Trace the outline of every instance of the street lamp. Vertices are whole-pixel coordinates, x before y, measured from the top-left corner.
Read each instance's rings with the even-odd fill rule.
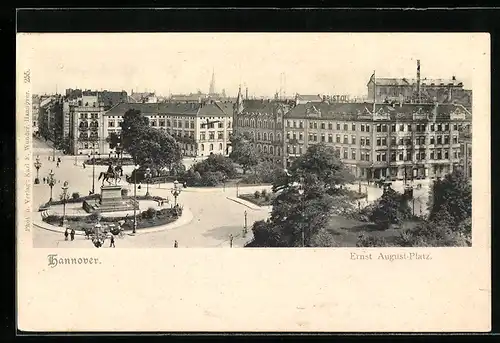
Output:
[[[133,229],[133,233],[136,233],[137,225],[136,208],[137,208],[136,189],[137,188],[136,186],[137,182],[136,182],[138,167],[139,169],[139,165],[135,165],[134,168],[134,214]]]
[[[63,191],[63,211],[62,226],[65,226],[66,224],[66,211],[65,213],[66,207],[67,193],[68,187],[68,183],[69,182],[65,181],[62,187],[61,187]]]
[[[178,206],[177,205],[177,198],[180,194],[182,190],[180,188],[179,183],[176,179],[174,182],[174,186],[171,191],[171,192],[174,197],[174,207]]]
[[[54,177],[54,173],[52,169],[51,168],[48,179],[48,184],[50,188],[50,196],[49,203],[52,202],[52,196],[53,186],[54,186],[56,181]]]
[[[244,233],[246,236],[247,231],[248,233],[247,224],[247,212],[245,209],[244,214]]]
[[[147,198],[150,194],[149,193],[149,182],[152,175],[151,173],[151,169],[148,167],[145,172],[146,183],[147,187],[146,196]]]
[[[303,217],[304,205],[304,191],[303,178],[300,178],[300,184],[298,190],[299,196],[300,194],[301,208],[301,213]],[[304,223],[300,223],[302,224],[301,232],[302,238],[302,247],[305,247],[305,242]]]
[[[34,164],[35,168],[36,168],[37,174],[34,182],[35,184],[39,184],[39,169],[40,169],[42,165],[40,161],[39,157],[37,154],[36,160]]]

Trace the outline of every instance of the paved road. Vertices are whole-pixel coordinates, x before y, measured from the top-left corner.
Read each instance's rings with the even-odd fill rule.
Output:
[[[229,247],[229,234],[234,236],[233,247],[242,246],[246,239],[240,237],[244,224],[244,212],[247,211],[247,220],[249,228],[254,221],[267,218],[269,213],[265,210],[253,210],[227,199],[226,196],[234,196],[237,191],[233,188],[221,189],[199,192],[192,188],[188,188],[183,191],[178,199],[179,204],[188,207],[193,214],[194,219],[187,225],[167,231],[139,235],[116,240],[116,247],[172,247],[174,240],[178,241],[180,247]],[[88,166],[84,170],[81,164],[74,166],[74,157],[55,154],[62,158],[62,162],[58,168],[55,162],[48,161],[47,157],[52,154],[52,149],[42,142],[36,141],[34,155],[40,155],[42,166],[40,170],[40,178],[47,177],[50,170],[54,172],[57,182],[53,190],[53,198],[57,200],[62,192],[61,187],[65,180],[69,182],[69,193],[78,192],[82,195],[87,194],[92,187],[92,166]],[[34,246],[47,248],[52,247],[93,247],[90,241],[86,240],[82,237],[77,237],[74,242],[66,242],[61,234],[34,228]],[[46,184],[34,185],[33,199],[35,208],[49,200],[50,194],[50,187]],[[173,201],[170,191],[173,185],[171,183],[151,186],[149,193],[166,197]],[[95,175],[102,171],[106,171],[107,166],[95,166]],[[137,194],[143,196],[146,192],[146,186],[142,185]],[[95,189],[98,193],[101,182],[95,178]],[[124,173],[130,173],[133,166],[124,166]],[[133,186],[122,182],[129,190],[133,193]],[[247,190],[252,192],[263,187]],[[33,216],[41,216],[38,212]]]

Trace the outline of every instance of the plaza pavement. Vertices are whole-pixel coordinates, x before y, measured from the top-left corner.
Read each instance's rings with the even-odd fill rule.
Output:
[[[174,241],[178,241],[179,247],[229,247],[229,236],[233,235],[233,247],[241,247],[251,239],[251,225],[258,220],[263,220],[269,217],[270,207],[258,208],[251,208],[246,204],[236,201],[236,188],[232,187],[207,189],[199,188],[184,188],[178,199],[178,203],[188,209],[192,215],[192,220],[185,225],[152,233],[129,236],[116,240],[116,247],[143,248],[158,248],[173,247]],[[76,166],[74,156],[65,156],[58,151],[55,158],[59,157],[63,160],[58,169],[56,163],[48,160],[48,156],[52,157],[52,148],[34,137],[33,141],[34,148],[33,152],[34,158],[39,154],[42,165],[39,173],[40,179],[47,177],[51,168],[54,172],[57,182],[53,189],[53,199],[58,199],[62,192],[61,187],[66,180],[69,184],[68,193],[79,192],[82,196],[87,195],[92,186],[92,166],[87,166],[84,170],[81,163],[85,157],[80,157]],[[64,240],[63,234],[33,227],[33,241],[34,247],[50,248],[55,247],[72,247],[93,248],[92,242],[78,235],[73,242]],[[33,210],[37,211],[39,206],[48,201],[50,194],[50,187],[46,184],[33,185]],[[420,210],[424,211],[428,192],[429,181],[420,181],[423,185],[421,190],[415,190],[415,214],[419,214]],[[150,194],[166,197],[172,204],[174,200],[170,191],[173,186],[172,182],[148,187]],[[368,202],[372,202],[382,195],[382,189],[362,184],[362,192],[368,191]],[[95,165],[95,191],[99,193],[102,182],[97,180],[99,173],[106,171],[107,167]],[[255,186],[239,187],[239,194],[250,193],[271,187]],[[245,210],[247,214],[248,233],[243,238],[244,216]],[[124,177],[121,183],[132,195],[134,186],[127,184]],[[145,195],[147,186],[142,184],[141,189],[137,189],[137,195]],[[403,182],[394,182],[394,188],[401,192],[403,188]],[[41,222],[41,212],[34,212],[34,222]],[[132,171],[134,166],[124,166],[124,176]],[[349,185],[350,189],[358,190],[358,185]],[[37,171],[33,169],[33,180]]]

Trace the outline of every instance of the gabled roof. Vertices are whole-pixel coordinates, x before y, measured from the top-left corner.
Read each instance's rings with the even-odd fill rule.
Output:
[[[112,108],[104,114],[107,116],[122,116],[130,109],[134,109],[138,110],[145,115],[160,115],[164,114],[190,116],[232,116],[232,111],[226,111],[227,107],[216,104],[203,104],[195,103],[173,102],[169,102],[167,103],[122,103]]]
[[[316,102],[321,102],[323,99],[321,95],[302,95],[298,94],[297,93],[296,98],[301,101]]]
[[[320,118],[325,119],[354,120],[361,116],[371,116],[373,112],[373,103],[326,103],[314,103],[300,104],[291,109],[286,115],[286,118],[298,118],[303,119],[311,116],[311,114],[320,112]],[[472,114],[468,109],[461,105],[457,104],[404,104],[401,106],[397,105],[393,106],[389,104],[376,104],[375,110],[378,115],[388,115],[391,120],[407,120],[412,119],[413,114],[429,114],[430,116],[445,117],[456,111],[465,113],[467,119],[471,119]]]

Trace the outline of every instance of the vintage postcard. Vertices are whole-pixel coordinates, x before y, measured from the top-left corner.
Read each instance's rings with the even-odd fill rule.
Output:
[[[351,332],[490,331],[490,35],[477,33],[19,33],[17,37],[17,175],[18,327],[25,331],[306,331]]]

